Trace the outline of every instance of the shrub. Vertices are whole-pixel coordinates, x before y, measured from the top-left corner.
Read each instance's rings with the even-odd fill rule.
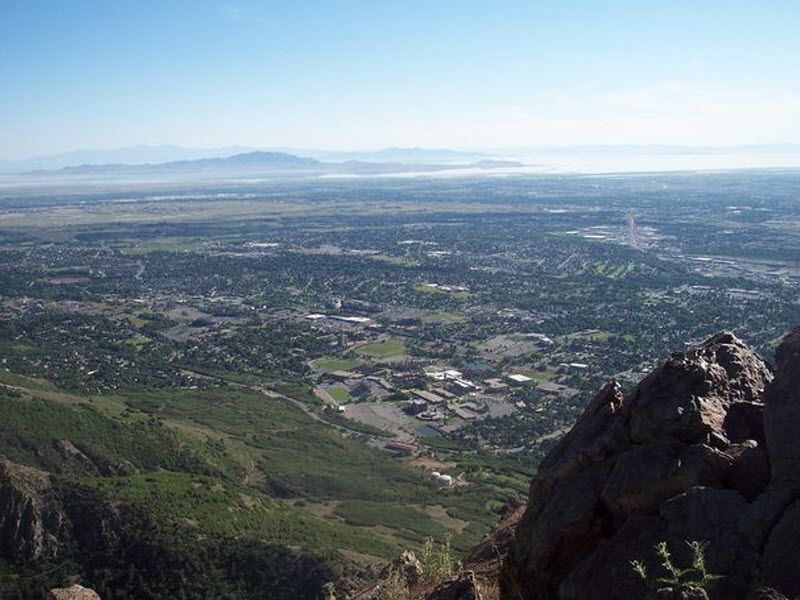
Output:
[[[661,541],[655,545],[654,549],[662,567],[668,576],[663,577],[651,578],[645,565],[640,560],[631,560],[631,566],[634,571],[647,585],[652,595],[659,590],[665,588],[671,589],[682,585],[704,590],[715,581],[721,579],[720,575],[709,573],[707,569],[705,551],[708,543],[697,541],[686,541],[692,553],[692,563],[690,567],[682,569],[674,564],[666,542]]]
[[[453,576],[457,565],[451,545],[451,536],[448,532],[443,542],[438,542],[432,537],[427,537],[420,553],[420,562],[423,572],[423,576],[428,582],[437,584]]]

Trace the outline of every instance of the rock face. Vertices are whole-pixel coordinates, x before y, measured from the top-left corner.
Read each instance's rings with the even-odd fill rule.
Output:
[[[483,600],[483,596],[480,592],[478,584],[472,571],[466,571],[459,574],[457,578],[440,584],[433,592],[426,596],[425,600]]]
[[[387,586],[398,585],[407,590],[413,589],[419,582],[423,574],[421,564],[412,551],[405,551],[391,563],[382,570],[377,579],[350,596],[350,600],[379,600],[388,595]]]
[[[46,600],[100,600],[99,595],[91,589],[75,584],[68,588],[59,588],[51,590],[47,595]]]
[[[706,564],[710,572],[724,577],[706,586],[710,600],[744,599],[758,587],[769,587],[792,599],[800,593],[800,571],[797,567],[796,548],[800,547],[800,327],[786,337],[776,353],[776,372],[731,333],[720,333],[688,352],[675,354],[625,394],[617,383],[607,384],[589,404],[579,421],[542,463],[530,486],[529,499],[501,570],[501,598],[519,600],[608,600],[646,597],[648,589],[629,564],[633,558],[645,562],[654,578],[662,575],[652,547],[665,540],[676,564],[689,567],[692,559],[686,541],[707,542]]]
[[[50,486],[49,476],[46,472],[13,463],[0,456],[0,558],[28,561],[43,558],[52,558],[58,551],[57,537],[63,526],[63,516],[53,505],[45,500],[45,494]]]
[[[12,462],[0,455],[0,558],[15,562],[29,562],[41,559],[51,559],[59,555],[61,550],[76,546],[87,548],[104,548],[113,553],[119,541],[120,520],[117,508],[106,502],[100,501],[78,489],[67,492],[55,490],[48,472]]]

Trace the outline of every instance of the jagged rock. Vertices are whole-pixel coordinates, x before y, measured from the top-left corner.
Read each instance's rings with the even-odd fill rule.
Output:
[[[725,429],[725,420],[729,407],[737,402],[755,403],[759,400],[766,386],[772,379],[772,373],[767,364],[731,333],[719,333],[688,353],[675,353],[666,363],[649,374],[637,387],[628,403],[631,408],[630,429],[631,438],[634,443],[643,443],[668,434],[688,444],[705,443],[715,447],[729,443]]]
[[[466,571],[459,574],[457,578],[440,584],[434,591],[426,596],[425,600],[482,600],[483,596],[481,594],[473,572],[471,571]]]
[[[423,573],[421,565],[413,552],[405,551],[383,569],[376,580],[363,587],[350,596],[350,600],[376,600],[382,596],[387,583],[398,584],[407,590],[413,588],[420,580]],[[399,579],[389,582],[394,576]]]
[[[670,438],[652,444],[637,446],[619,456],[602,492],[602,498],[609,509],[621,520],[631,513],[655,513],[664,501],[675,496],[693,485],[712,485],[729,471],[734,462],[731,457],[704,444],[686,446]]]
[[[763,419],[764,404],[753,402],[737,402],[729,407],[723,425],[727,436],[732,443],[742,443],[753,439],[757,445],[761,446],[765,445],[765,435]]]
[[[420,563],[413,552],[409,551],[405,551],[383,570],[381,577],[385,578],[392,574],[397,574],[406,587],[412,587],[419,581],[422,575],[422,568]]]
[[[80,467],[81,471],[89,475],[96,476],[101,474],[100,470],[96,464],[84,453],[69,440],[63,439],[56,442],[56,447],[66,463],[73,463]]]
[[[789,336],[778,352],[778,371],[774,382],[771,368],[731,333],[719,333],[687,353],[676,353],[625,395],[617,383],[607,384],[591,402],[573,428],[545,459],[531,484],[528,501],[501,572],[501,598],[517,600],[611,600],[646,596],[646,587],[629,566],[632,559],[645,560],[657,571],[653,545],[665,540],[677,564],[690,565],[689,540],[709,542],[706,560],[709,571],[725,577],[711,584],[707,595],[714,600],[743,598],[758,575],[761,548],[756,533],[771,530],[800,489],[800,403],[800,329]],[[797,543],[789,523],[770,538],[787,561]],[[774,587],[794,593],[794,569]],[[760,501],[772,511],[769,519],[758,519],[765,511],[751,512]],[[769,492],[778,481],[784,495]]]
[[[0,455],[0,557],[13,561],[26,562],[57,557],[62,546],[102,549],[111,553],[115,551],[120,535],[120,517],[116,507],[78,488],[67,491],[52,488],[50,474],[41,470],[11,462]]]
[[[681,585],[676,587],[660,589],[656,594],[657,600],[710,600],[707,594],[703,589],[686,585]]]
[[[765,546],[772,530],[791,504],[800,498],[800,441],[797,433],[800,426],[800,326],[785,337],[775,354],[777,368],[775,378],[764,394],[764,410],[763,417],[766,449],[770,465],[770,481],[766,489],[753,501],[752,505],[740,521],[740,528],[760,549]],[[772,547],[774,552],[779,552],[774,541]],[[794,551],[786,548],[788,552]]]
[[[786,337],[776,351],[777,374],[775,380],[766,393],[766,405],[764,413],[765,434],[772,467],[772,484],[779,484],[783,487],[788,487],[794,491],[800,490],[800,445],[798,441],[798,433],[800,426],[800,411],[797,407],[800,403],[800,326]]]
[[[745,498],[735,490],[695,487],[664,503],[660,510],[661,521],[664,527],[663,536],[667,542],[677,565],[691,566],[691,555],[686,541],[702,541],[708,544],[706,565],[709,572],[723,576],[720,580],[711,583],[708,592],[712,599],[727,600],[744,597],[755,574],[759,558],[757,551],[737,527],[740,517],[747,509],[748,504]]]
[[[37,469],[13,463],[0,456],[0,557],[13,560],[28,561],[55,556],[58,548],[57,537],[63,526],[63,515],[43,497],[50,486],[49,474]]]
[[[75,584],[67,588],[59,588],[51,590],[47,595],[46,600],[100,600],[100,597],[94,590]]]
[[[763,587],[755,591],[747,597],[747,600],[788,600],[784,595],[778,592],[772,588]]]
[[[768,485],[770,477],[770,466],[769,457],[764,447],[758,446],[755,440],[749,439],[742,443],[731,446],[725,453],[734,460],[732,466],[725,476],[724,485],[729,488],[737,490],[747,499],[751,501],[757,497]]]
[[[772,529],[763,553],[763,564],[759,580],[764,584],[780,591],[790,598],[794,598],[800,594],[800,569],[798,569],[797,550],[800,546],[800,499],[791,505]]]

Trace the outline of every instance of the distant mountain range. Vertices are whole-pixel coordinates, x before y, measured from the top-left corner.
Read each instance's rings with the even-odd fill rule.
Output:
[[[225,157],[259,151],[291,154],[323,161],[340,162],[345,161],[390,162],[409,164],[431,163],[444,164],[463,163],[490,159],[492,155],[480,152],[465,152],[447,149],[409,148],[388,148],[371,151],[351,151],[303,149],[285,147],[269,148],[257,148],[242,146],[232,146],[212,148],[192,148],[170,145],[136,146],[116,149],[78,150],[17,160],[0,160],[0,173],[21,173],[40,170],[56,170],[79,165],[132,165],[153,164]]]
[[[234,146],[214,148],[189,148],[171,145],[144,145],[113,149],[78,150],[17,160],[0,161],[0,172],[22,173],[37,170],[53,170],[75,165],[98,164],[134,164],[155,163],[225,156],[251,151],[253,148],[241,146]]]
[[[421,171],[439,170],[447,168],[509,166],[505,159],[543,162],[556,157],[608,156],[747,155],[800,155],[800,144],[763,144],[731,146],[621,145],[536,146],[497,148],[489,150],[462,151],[443,148],[406,148],[394,147],[369,151],[352,151],[305,149],[282,147],[263,149],[241,146],[209,148],[191,148],[169,145],[131,147],[101,150],[80,150],[13,161],[0,161],[0,173],[11,174],[63,170],[62,174],[159,173],[201,171],[229,171],[248,167],[244,170],[313,170],[342,173]],[[504,160],[500,163],[494,162],[499,158]]]
[[[521,162],[509,161],[482,160],[459,164],[436,164],[389,162],[370,162],[355,160],[339,162],[324,162],[313,158],[296,156],[285,152],[253,151],[225,157],[205,158],[157,163],[131,164],[116,163],[106,164],[87,164],[52,170],[36,170],[25,173],[30,176],[157,176],[170,175],[227,176],[269,174],[386,174],[408,172],[431,172],[459,168],[474,168],[487,169],[524,166]]]

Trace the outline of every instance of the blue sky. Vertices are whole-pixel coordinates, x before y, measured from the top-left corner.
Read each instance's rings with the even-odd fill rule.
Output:
[[[799,1],[549,1],[476,2],[468,0],[270,1],[156,0],[0,0],[0,158],[17,158],[81,148],[107,148],[141,144],[367,149],[394,145],[467,148],[587,144],[735,144],[800,142]]]

